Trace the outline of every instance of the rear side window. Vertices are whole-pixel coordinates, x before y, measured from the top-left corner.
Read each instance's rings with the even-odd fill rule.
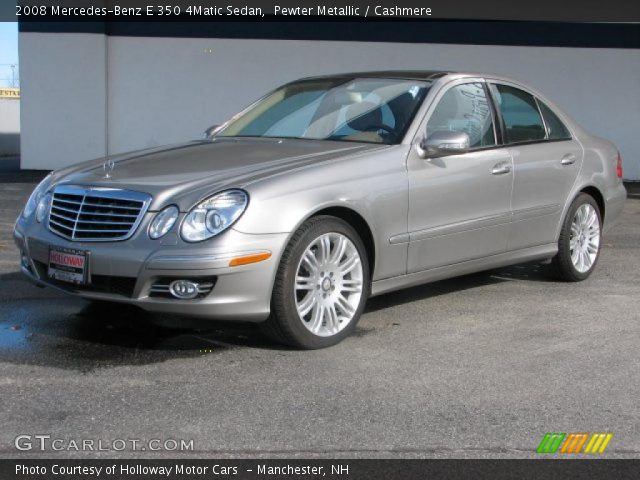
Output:
[[[546,138],[546,134],[543,121],[535,99],[533,96],[519,89],[504,85],[496,85],[492,84],[491,88],[502,116],[505,128],[506,143],[515,143],[544,140]]]
[[[547,130],[549,140],[557,140],[570,139],[571,137],[569,131],[558,117],[551,111],[552,110],[538,99],[538,104],[543,115]]]

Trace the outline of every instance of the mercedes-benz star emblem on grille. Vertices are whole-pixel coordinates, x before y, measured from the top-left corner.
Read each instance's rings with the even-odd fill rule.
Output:
[[[104,178],[107,179],[111,178],[111,173],[114,169],[115,167],[115,163],[113,160],[109,160],[103,163],[103,169],[105,173]]]

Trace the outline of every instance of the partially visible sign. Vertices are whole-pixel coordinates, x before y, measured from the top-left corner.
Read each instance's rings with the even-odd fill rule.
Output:
[[[20,89],[18,88],[0,88],[0,98],[12,98],[19,99],[20,97]]]

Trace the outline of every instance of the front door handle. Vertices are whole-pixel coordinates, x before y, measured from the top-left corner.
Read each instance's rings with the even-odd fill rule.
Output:
[[[495,165],[491,171],[491,174],[496,175],[500,175],[509,173],[511,171],[511,167],[509,163],[504,162],[500,162]]]
[[[569,154],[564,155],[561,160],[561,165],[566,166],[574,164],[576,160],[576,156],[573,154],[569,153]]]

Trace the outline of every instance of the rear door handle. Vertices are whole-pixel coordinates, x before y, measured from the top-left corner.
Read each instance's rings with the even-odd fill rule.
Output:
[[[504,162],[500,162],[495,165],[491,171],[491,174],[496,175],[500,175],[509,173],[511,171],[511,167],[508,163]]]
[[[565,166],[574,164],[576,161],[576,156],[573,154],[569,153],[569,154],[564,155],[561,160],[561,165]]]

